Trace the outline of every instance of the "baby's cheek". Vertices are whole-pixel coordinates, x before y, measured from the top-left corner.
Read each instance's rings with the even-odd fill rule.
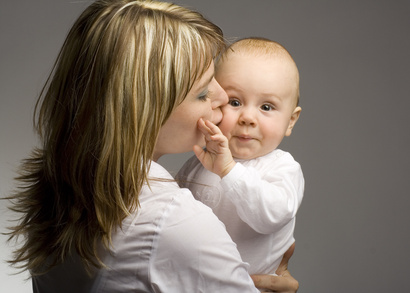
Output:
[[[221,131],[228,139],[228,141],[231,137],[231,134],[229,128],[228,130],[225,124],[221,123],[219,126],[219,127]]]
[[[235,119],[233,119],[233,116],[228,114],[225,114],[222,119],[221,124],[220,122],[219,126],[221,130],[225,136],[228,136],[234,127],[235,123]]]

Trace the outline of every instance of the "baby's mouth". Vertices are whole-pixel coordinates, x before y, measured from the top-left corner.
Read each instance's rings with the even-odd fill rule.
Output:
[[[237,135],[239,136],[235,136],[241,141],[245,141],[244,142],[253,140],[253,138],[251,136],[247,135]]]

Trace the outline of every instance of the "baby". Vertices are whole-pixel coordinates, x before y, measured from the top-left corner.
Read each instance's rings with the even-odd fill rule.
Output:
[[[215,77],[230,98],[228,104],[222,108],[224,118],[218,127],[208,121],[199,120],[198,126],[205,135],[206,149],[194,146],[195,156],[188,160],[179,172],[177,178],[182,187],[188,187],[197,199],[209,206],[225,225],[228,232],[237,246],[243,260],[250,264],[250,274],[275,274],[283,256],[294,244],[295,217],[302,200],[304,189],[304,179],[300,166],[290,154],[277,148],[285,136],[290,136],[301,112],[299,105],[299,74],[296,64],[286,49],[276,42],[260,38],[246,38],[238,41],[231,46],[217,63]]]

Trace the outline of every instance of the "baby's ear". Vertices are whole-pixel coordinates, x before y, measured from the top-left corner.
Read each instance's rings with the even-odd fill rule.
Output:
[[[291,116],[288,127],[286,131],[286,136],[290,136],[292,132],[292,130],[299,118],[300,114],[302,110],[302,108],[298,106],[294,109],[294,110]]]

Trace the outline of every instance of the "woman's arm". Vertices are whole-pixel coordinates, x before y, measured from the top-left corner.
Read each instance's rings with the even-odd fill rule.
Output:
[[[251,277],[254,282],[256,287],[262,289],[267,289],[274,292],[289,293],[296,293],[299,287],[299,284],[297,280],[293,278],[288,270],[288,266],[289,260],[293,254],[295,247],[295,242],[288,250],[284,255],[280,264],[276,272],[279,276],[265,275],[252,275]]]
[[[264,275],[252,275],[251,277],[253,280],[256,287],[262,290],[266,289],[271,291],[264,291],[269,292],[290,293],[294,293],[298,291],[299,285],[298,281],[292,277],[287,269],[282,276]]]
[[[155,284],[159,291],[166,292],[244,292],[255,293],[259,292],[255,287],[249,275],[248,270],[249,265],[243,262],[236,246],[227,233],[225,227],[217,218],[210,209],[194,199],[189,191],[182,188],[173,201],[172,207],[166,212],[160,226],[158,236],[153,245],[150,267],[150,283]]]

